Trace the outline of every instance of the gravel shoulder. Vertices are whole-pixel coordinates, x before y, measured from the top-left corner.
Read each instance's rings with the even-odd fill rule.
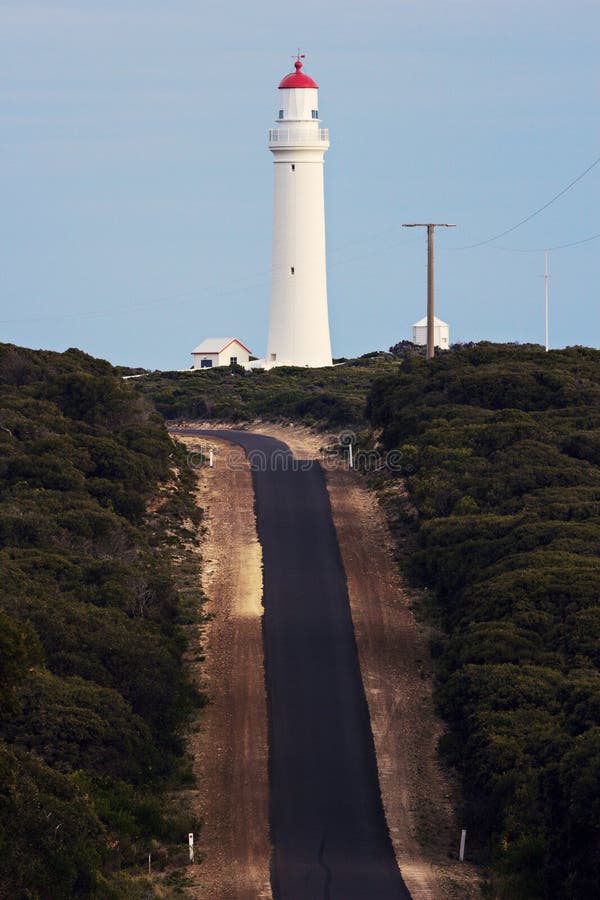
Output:
[[[218,464],[212,469],[205,466],[197,469],[198,485],[197,502],[205,511],[205,532],[202,539],[203,571],[202,585],[208,599],[204,610],[213,617],[204,628],[202,651],[205,659],[195,666],[200,678],[199,685],[210,696],[210,705],[201,712],[194,732],[189,736],[188,751],[193,757],[198,787],[193,802],[203,824],[196,850],[204,861],[189,870],[191,877],[189,896],[212,900],[272,900],[269,871],[267,716],[262,643],[262,555],[256,532],[251,474],[242,449],[213,439]],[[193,454],[208,445],[197,438],[176,435]]]

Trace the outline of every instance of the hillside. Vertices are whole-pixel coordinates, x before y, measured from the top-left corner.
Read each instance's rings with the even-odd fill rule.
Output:
[[[190,602],[178,593],[172,577],[168,548],[177,537],[188,537],[186,517],[197,516],[187,498],[187,469],[174,473],[178,461],[159,416],[116,375],[109,364],[74,350],[56,354],[0,345],[0,463],[2,474],[0,501],[0,707],[0,896],[8,898],[133,898],[147,896],[147,885],[127,875],[146,863],[150,851],[164,858],[171,844],[180,844],[193,824],[186,815],[166,812],[165,793],[187,778],[179,733],[190,710],[201,701],[186,679],[182,660],[185,644],[182,624],[190,620]],[[163,490],[159,513],[146,514],[159,490]]]
[[[397,529],[400,563],[424,592],[419,614],[437,627],[433,650],[438,708],[450,728],[439,746],[446,763],[462,775],[468,856],[490,868],[489,896],[503,900],[576,900],[594,896],[600,877],[600,620],[598,597],[600,554],[600,352],[579,347],[545,353],[538,347],[482,344],[452,350],[427,363],[419,356],[375,354],[325,370],[281,369],[248,375],[236,368],[199,373],[155,373],[124,383],[119,371],[76,350],[58,355],[0,346],[2,489],[0,497],[0,703],[3,709],[0,736],[0,896],[136,898],[146,889],[136,874],[150,849],[164,857],[192,827],[188,817],[171,813],[164,797],[187,778],[179,739],[190,708],[199,701],[183,674],[184,633],[198,598],[177,589],[170,560],[192,536],[192,477],[151,404],[168,419],[281,420],[359,434],[360,448],[395,453],[418,516],[416,523],[397,489],[398,467],[369,476]]]
[[[381,430],[384,449],[400,449],[408,474],[408,487],[420,514],[419,550],[410,561],[411,574],[431,589],[428,615],[436,618],[444,631],[435,646],[438,706],[452,729],[441,748],[447,761],[461,770],[466,800],[464,813],[470,852],[493,866],[490,896],[506,898],[589,898],[600,883],[600,614],[598,599],[600,567],[600,352],[576,347],[546,354],[533,348],[480,345],[438,357],[434,362],[410,361],[394,376],[376,382],[369,396],[368,412],[372,425]]]

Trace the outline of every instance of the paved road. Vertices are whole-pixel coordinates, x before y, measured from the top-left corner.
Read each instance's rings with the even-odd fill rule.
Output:
[[[273,845],[272,881],[275,900],[411,900],[399,873],[382,809],[369,716],[360,673],[345,580],[323,472],[318,463],[296,463],[285,444],[264,436],[223,430],[206,433],[243,445],[251,461],[256,502],[257,524],[264,564],[264,644],[269,716],[270,768],[270,820]]]

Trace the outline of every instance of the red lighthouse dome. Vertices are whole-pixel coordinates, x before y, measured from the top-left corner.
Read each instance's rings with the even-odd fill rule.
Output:
[[[279,85],[279,89],[302,88],[309,88],[316,89],[319,87],[312,78],[302,72],[303,63],[299,57],[295,63],[295,72],[289,74],[285,76]]]

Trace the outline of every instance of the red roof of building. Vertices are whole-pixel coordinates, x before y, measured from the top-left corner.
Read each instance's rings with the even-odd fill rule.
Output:
[[[298,58],[294,64],[296,71],[285,76],[279,85],[279,89],[300,88],[318,88],[318,86],[313,79],[302,72],[302,61]]]

